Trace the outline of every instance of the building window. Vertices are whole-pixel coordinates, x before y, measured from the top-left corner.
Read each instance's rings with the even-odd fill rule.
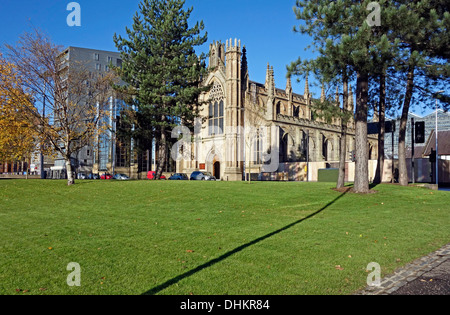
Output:
[[[96,69],[97,71],[101,71],[101,64],[97,63],[96,65]]]
[[[120,139],[116,144],[116,166],[119,167],[129,167],[130,165],[130,157],[131,155],[130,146],[124,139]]]
[[[109,72],[110,69],[109,66],[105,66],[105,71],[108,72]]]
[[[211,90],[209,99],[210,99],[209,109],[208,116],[208,133],[210,136],[217,135],[222,135],[224,132],[224,95],[223,90],[220,84],[215,83]]]
[[[323,134],[322,136],[322,154],[325,161],[328,161],[328,140]]]
[[[294,106],[293,111],[293,116],[297,118],[299,118],[300,114],[300,106],[296,107],[297,106]]]
[[[137,156],[138,162],[138,172],[146,174],[147,172],[151,170],[152,162],[151,150],[145,150],[138,152]]]
[[[112,63],[113,58],[108,56],[107,58],[107,62],[110,63]]]
[[[98,53],[95,53],[94,56],[94,60],[99,61],[100,58]]]
[[[304,131],[302,132],[301,149],[302,155],[305,161],[309,160],[308,159],[308,154],[309,150],[308,145],[309,140],[308,137],[308,133]]]
[[[282,163],[288,162],[288,135],[285,131],[280,128],[280,132],[279,149],[279,162]]]
[[[259,165],[262,164],[262,158],[261,160],[262,154],[262,138],[260,129],[258,128],[256,131],[256,136],[254,140],[253,147],[254,156],[253,158],[253,162],[255,165]]]
[[[223,134],[224,124],[224,103],[222,99],[220,102],[211,103],[209,106],[209,135],[219,135]]]

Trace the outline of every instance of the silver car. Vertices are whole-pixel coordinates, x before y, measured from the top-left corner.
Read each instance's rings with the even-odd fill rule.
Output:
[[[114,175],[113,179],[118,180],[128,180],[130,179],[127,175],[123,174],[118,174]]]
[[[190,180],[201,180],[216,181],[216,178],[209,172],[200,171],[196,171],[192,173],[190,177]]]

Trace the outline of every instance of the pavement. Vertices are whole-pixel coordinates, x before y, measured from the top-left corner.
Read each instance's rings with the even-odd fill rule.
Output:
[[[356,293],[356,295],[450,295],[450,243],[440,249],[407,265],[403,268],[398,269],[392,274],[386,277],[381,280],[380,286],[369,286],[363,290]]]

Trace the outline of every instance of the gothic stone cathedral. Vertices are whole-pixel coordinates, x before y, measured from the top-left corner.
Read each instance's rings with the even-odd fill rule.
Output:
[[[306,80],[304,95],[293,93],[291,81],[288,77],[285,89],[275,88],[273,68],[268,65],[265,84],[250,81],[247,66],[246,48],[241,46],[240,41],[230,39],[226,44],[215,42],[210,45],[209,68],[210,72],[204,83],[213,87],[202,99],[209,105],[202,107],[200,113],[203,119],[191,148],[193,159],[177,161],[177,172],[189,174],[197,170],[210,172],[218,179],[233,181],[240,181],[251,171],[252,177],[265,171],[264,165],[272,163],[271,168],[265,169],[272,173],[279,172],[288,165],[295,165],[304,162],[326,162],[321,164],[330,167],[337,166],[339,159],[339,144],[341,133],[341,123],[337,118],[330,124],[325,123],[319,118],[315,118],[311,107],[312,97]],[[354,150],[354,120],[348,124],[347,152]],[[369,137],[369,159],[376,159],[377,147],[377,137]],[[353,111],[353,97],[351,93],[349,109]],[[307,180],[304,176],[294,180]],[[304,168],[298,168],[300,173]],[[350,154],[345,155],[350,159]]]

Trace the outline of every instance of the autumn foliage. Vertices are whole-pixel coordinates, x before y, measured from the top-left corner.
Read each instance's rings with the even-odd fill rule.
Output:
[[[8,161],[21,160],[29,158],[36,146],[38,139],[38,135],[32,127],[32,122],[29,114],[33,109],[29,96],[22,89],[21,82],[16,73],[14,65],[6,61],[0,53],[0,160]]]
[[[80,62],[68,62],[61,48],[53,43],[50,38],[38,30],[23,34],[15,46],[6,45],[6,55],[10,63],[3,61],[2,66],[5,78],[2,82],[3,86],[2,106],[6,108],[5,123],[10,128],[16,128],[17,136],[12,136],[6,129],[4,139],[6,147],[20,143],[28,148],[33,147],[31,139],[39,140],[39,147],[53,151],[59,158],[64,160],[67,173],[68,185],[74,184],[73,170],[71,160],[83,147],[93,144],[108,128],[104,121],[108,111],[108,104],[110,97],[114,97],[111,86],[114,82],[114,74],[100,75],[91,73],[86,65]],[[22,126],[30,135],[19,131]],[[26,134],[28,138],[20,139]],[[16,120],[10,120],[13,115]]]

